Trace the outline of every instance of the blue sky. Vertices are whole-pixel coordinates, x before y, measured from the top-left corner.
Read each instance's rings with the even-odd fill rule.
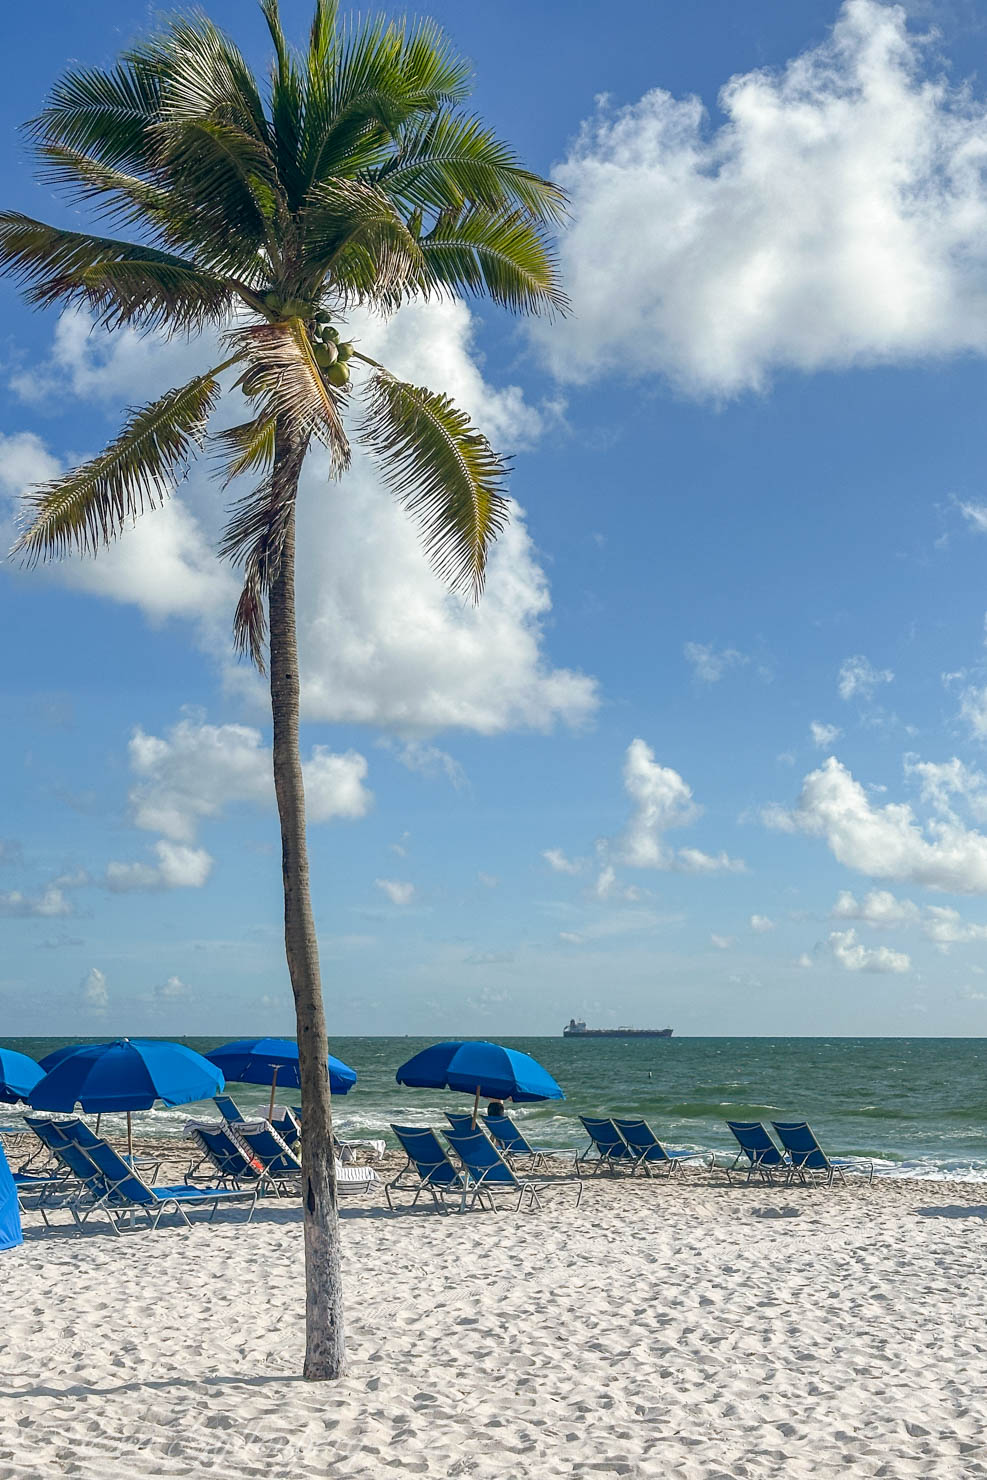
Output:
[[[987,1027],[987,654],[985,648],[984,356],[987,351],[987,97],[979,80],[987,34],[976,6],[707,4],[613,6],[602,29],[598,6],[507,1],[496,7],[430,6],[477,65],[476,104],[535,166],[561,178],[574,204],[561,255],[575,310],[568,324],[528,329],[494,313],[449,306],[355,327],[401,374],[451,390],[516,461],[517,517],[496,554],[482,608],[466,612],[431,580],[409,527],[363,464],[336,490],[314,460],[303,489],[301,634],[314,896],[330,1022],[336,1032],[556,1033],[573,1012],[597,1023],[673,1024],[679,1033],[984,1033]],[[39,573],[0,572],[0,614],[9,637],[0,688],[2,1028],[13,1034],[289,1030],[264,691],[229,652],[235,581],[213,558],[221,495],[199,471],[108,556]],[[83,318],[32,315],[3,283],[0,519],[6,544],[18,492],[110,438],[124,410],[206,364],[209,348],[93,335]],[[150,18],[142,3],[51,3],[43,37],[27,10],[7,18],[3,122],[9,139],[69,61],[105,64]],[[5,204],[69,225],[73,212],[34,183],[20,147],[0,161]],[[209,11],[263,65],[262,28],[251,6],[210,0]],[[285,21],[301,36],[307,5],[285,0]]]

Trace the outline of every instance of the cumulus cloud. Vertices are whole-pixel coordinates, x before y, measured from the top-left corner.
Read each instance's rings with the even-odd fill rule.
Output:
[[[571,194],[573,225],[562,241],[562,263],[575,311],[565,325],[534,331],[554,372],[563,380],[584,381],[613,369],[644,376],[662,375],[689,393],[722,397],[765,387],[774,373],[900,362],[987,349],[987,200],[980,167],[987,144],[987,107],[970,87],[946,80],[925,38],[909,30],[906,9],[869,0],[847,0],[828,38],[778,69],[761,68],[731,77],[718,96],[724,122],[714,125],[697,97],[678,99],[658,87],[623,109],[604,97],[555,174]]]
[[[702,644],[695,642],[687,642],[683,649],[686,660],[693,666],[694,674],[697,680],[711,684],[719,681],[728,669],[745,665],[750,661],[748,656],[733,648],[724,648],[717,651],[712,644]]]
[[[832,757],[806,776],[795,808],[768,807],[761,816],[767,825],[783,831],[800,832],[823,839],[839,862],[862,874],[960,894],[987,894],[987,837],[952,817],[936,817],[920,822],[909,803],[890,803],[877,807],[848,769]]]
[[[212,871],[213,859],[206,850],[159,838],[151,850],[157,861],[153,863],[142,861],[129,862],[111,861],[107,866],[103,882],[111,892],[117,893],[203,887]]]
[[[824,749],[829,748],[844,732],[837,726],[815,721],[811,721],[810,726],[810,735],[813,743],[817,748]]]
[[[430,779],[443,775],[456,790],[465,790],[469,784],[465,769],[452,755],[436,746],[420,740],[398,741],[386,738],[378,742],[382,747],[389,750],[405,768]]]
[[[150,735],[138,726],[129,742],[130,769],[137,779],[129,794],[133,818],[137,827],[155,832],[176,843],[193,843],[200,821],[220,816],[227,806],[240,803],[271,807],[274,803],[270,745],[259,729],[239,724],[212,725],[191,714],[172,727],[165,736]],[[338,818],[356,819],[366,815],[374,798],[364,785],[367,772],[367,760],[354,750],[338,755],[323,746],[315,746],[303,766],[308,820],[316,823]]]
[[[570,859],[561,849],[552,848],[543,851],[542,856],[554,872],[572,875],[580,874],[585,866],[585,859]]]
[[[711,944],[716,948],[720,950],[726,950],[736,945],[736,938],[731,936],[727,936],[716,933],[711,933],[710,938]]]
[[[889,669],[879,670],[863,655],[856,655],[845,659],[840,668],[838,678],[838,691],[841,699],[848,701],[855,697],[867,700],[871,698],[877,686],[893,682],[894,673]]]
[[[905,774],[919,779],[921,799],[945,817],[955,817],[957,804],[961,805],[976,821],[987,822],[987,775],[955,758],[939,763],[921,761],[916,755],[906,755],[905,760]]]
[[[375,886],[395,905],[400,907],[407,906],[412,900],[415,894],[415,886],[411,882],[379,878],[375,880]]]
[[[679,773],[657,762],[653,751],[643,739],[635,738],[628,747],[623,768],[624,787],[632,803],[631,816],[623,833],[613,846],[612,853],[616,861],[635,868],[676,869],[687,872],[708,872],[742,869],[744,865],[722,853],[711,855],[690,847],[676,851],[665,842],[665,833],[686,826],[698,819],[702,810],[694,800],[692,790]]]
[[[98,967],[92,967],[81,982],[80,987],[83,1002],[87,1007],[96,1012],[102,1012],[107,1008],[109,1001],[109,995],[106,975]]]
[[[164,1001],[187,1000],[192,997],[192,988],[176,975],[172,975],[163,982],[153,987],[153,996],[156,1001]]]
[[[0,893],[0,917],[17,918],[37,917],[50,918],[69,915],[73,913],[71,902],[65,897],[64,886],[53,884],[43,889],[39,895],[28,895],[18,889]]]
[[[969,686],[960,695],[960,717],[968,726],[972,737],[979,741],[987,740],[987,686],[983,687]]]
[[[766,916],[758,914],[752,914],[749,922],[751,930],[759,934],[767,933],[775,929],[775,921]]]
[[[831,911],[832,918],[859,921],[873,928],[919,928],[924,936],[946,953],[951,946],[987,939],[987,926],[964,921],[956,909],[944,906],[928,906],[921,908],[912,901],[895,897],[889,890],[873,890],[858,901],[850,891],[841,891]]]
[[[352,472],[338,487],[330,482],[325,454],[314,452],[305,468],[299,498],[298,581],[299,641],[305,718],[374,724],[410,735],[448,727],[494,734],[515,728],[548,729],[558,723],[581,724],[599,703],[594,679],[551,664],[544,650],[544,626],[552,605],[547,580],[519,507],[491,557],[484,598],[476,607],[450,596],[430,572],[413,522],[382,487],[369,459],[357,452]],[[68,560],[47,576],[137,606],[152,620],[175,615],[196,620],[200,639],[222,661],[227,684],[260,704],[266,702],[254,675],[229,660],[229,627],[238,586],[213,553],[221,517],[218,494],[200,466],[164,508],[147,515],[95,561]],[[388,322],[354,314],[353,329],[364,348],[410,379],[449,391],[506,453],[529,445],[539,436],[547,413],[528,404],[517,386],[491,386],[480,372],[473,346],[474,320],[464,303],[409,306]],[[208,346],[195,349],[131,335],[94,333],[85,314],[61,319],[50,365],[16,377],[20,394],[37,401],[54,387],[99,404],[138,399],[178,380],[208,359]],[[35,436],[7,437],[0,486],[12,499],[26,484],[53,476],[61,466]],[[242,401],[231,392],[217,414],[218,424],[241,418]]]
[[[837,964],[849,972],[870,972],[882,974],[901,974],[911,970],[911,961],[908,955],[885,946],[866,947],[859,942],[854,928],[831,932],[828,938],[828,945]]]

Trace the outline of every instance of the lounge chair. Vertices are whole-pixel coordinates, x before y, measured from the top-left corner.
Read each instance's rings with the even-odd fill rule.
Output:
[[[573,1155],[572,1151],[566,1152],[556,1148],[532,1145],[517,1124],[506,1114],[502,1116],[484,1116],[484,1127],[491,1138],[512,1165],[523,1158],[525,1167],[532,1171],[538,1170],[545,1158]]]
[[[576,1170],[581,1176],[583,1167],[598,1173],[605,1170],[633,1172],[635,1157],[612,1119],[580,1116],[580,1120],[590,1138],[590,1145],[576,1157]],[[595,1151],[596,1156],[590,1160]]]
[[[393,1210],[392,1189],[413,1190],[415,1194],[410,1206],[414,1207],[424,1192],[429,1194],[437,1211],[448,1212],[441,1199],[451,1196],[459,1199],[462,1207],[468,1189],[466,1179],[454,1165],[431,1127],[407,1127],[392,1124],[392,1129],[406,1155],[406,1164],[393,1180],[383,1185],[389,1207]]]
[[[162,1217],[169,1211],[175,1212],[188,1227],[192,1225],[186,1209],[211,1206],[210,1223],[221,1203],[249,1202],[246,1222],[251,1220],[259,1191],[256,1184],[250,1190],[227,1187],[193,1187],[186,1184],[153,1187],[118,1153],[104,1140],[95,1145],[85,1147],[85,1153],[99,1173],[106,1189],[90,1210],[104,1213],[115,1232],[120,1233],[119,1222],[122,1217],[136,1213],[143,1214],[152,1228],[156,1228]]]
[[[581,1181],[567,1182],[557,1179],[519,1180],[514,1171],[500,1151],[483,1131],[460,1132],[450,1130],[444,1132],[445,1137],[461,1161],[467,1186],[463,1202],[472,1193],[471,1206],[479,1200],[482,1206],[485,1193],[489,1209],[496,1210],[495,1193],[518,1195],[514,1210],[518,1212],[527,1197],[529,1210],[542,1207],[541,1196],[547,1192],[554,1192],[572,1185],[577,1186],[575,1206],[579,1205],[583,1189]]]
[[[334,1135],[333,1142],[339,1161],[345,1165],[357,1163],[361,1155],[365,1155],[370,1162],[378,1161],[387,1148],[384,1139],[348,1139]],[[301,1108],[277,1104],[270,1122],[285,1143],[292,1149],[297,1149],[301,1136]]]
[[[231,1096],[224,1094],[213,1096],[213,1101],[225,1121],[232,1125],[238,1125],[244,1121],[245,1117]]]
[[[714,1158],[710,1169],[724,1170],[728,1180],[732,1183],[734,1171],[743,1174],[748,1184],[755,1175],[765,1182],[773,1182],[776,1175],[788,1174],[791,1164],[787,1155],[780,1151],[761,1122],[733,1122],[727,1121],[727,1125],[737,1142],[739,1148],[735,1157],[728,1165],[718,1166]]]
[[[193,1140],[200,1153],[198,1159],[190,1164],[185,1174],[185,1182],[190,1185],[194,1183],[202,1167],[209,1165],[210,1178],[221,1186],[250,1186],[257,1182],[262,1169],[254,1161],[226,1121],[191,1121],[185,1124],[185,1135]]]
[[[669,1177],[684,1161],[700,1157],[701,1153],[684,1150],[667,1150],[646,1121],[640,1118],[614,1118],[613,1123],[631,1151],[634,1161],[631,1171],[635,1173],[640,1167],[648,1176],[659,1174]]]
[[[236,1133],[260,1168],[259,1177],[262,1190],[269,1189],[279,1196],[301,1191],[302,1163],[297,1154],[286,1144],[270,1122],[253,1120],[240,1123],[236,1128]],[[374,1169],[366,1166],[344,1165],[337,1160],[335,1166],[337,1194],[354,1194],[367,1192],[380,1181]]]
[[[790,1163],[787,1179],[789,1183],[797,1179],[806,1185],[815,1177],[831,1186],[837,1176],[842,1183],[846,1183],[845,1171],[853,1171],[867,1176],[868,1182],[873,1182],[874,1162],[852,1162],[844,1158],[830,1158],[823,1150],[811,1129],[806,1122],[788,1123],[772,1122],[773,1127],[788,1155]]]

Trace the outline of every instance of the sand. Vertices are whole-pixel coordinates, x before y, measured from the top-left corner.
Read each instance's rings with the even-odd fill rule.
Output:
[[[47,1233],[28,1215],[24,1248],[0,1255],[0,1478],[173,1476],[364,1477],[400,1475],[492,1477],[757,1477],[772,1476],[961,1477],[986,1475],[985,1193],[969,1185],[885,1182],[849,1190],[730,1188],[697,1171],[670,1185],[608,1180],[589,1183],[578,1211],[560,1197],[552,1213],[439,1216],[430,1211],[388,1213],[382,1196],[344,1208],[343,1229],[349,1332],[349,1374],[334,1385],[301,1382],[302,1340],[300,1216],[296,1205],[267,1206],[245,1227],[239,1214],[189,1231]]]

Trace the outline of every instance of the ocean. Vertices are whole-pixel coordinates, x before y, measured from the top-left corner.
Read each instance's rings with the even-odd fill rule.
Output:
[[[514,1107],[530,1138],[540,1144],[578,1149],[587,1144],[577,1114],[643,1115],[668,1146],[718,1153],[734,1149],[726,1119],[807,1119],[831,1154],[876,1160],[879,1173],[911,1177],[987,1181],[987,1039],[706,1038],[570,1040],[539,1037],[500,1040],[535,1056],[566,1091],[566,1101]],[[435,1039],[362,1037],[333,1040],[332,1052],[358,1071],[358,1085],[333,1105],[338,1131],[346,1136],[383,1135],[393,1144],[389,1123],[444,1124],[446,1109],[463,1109],[468,1097],[448,1092],[406,1089],[395,1082],[396,1067]],[[209,1103],[135,1114],[136,1137],[179,1135],[188,1116],[216,1114]],[[266,1112],[269,1089],[233,1084],[230,1092],[245,1111]],[[5,1039],[6,1045],[38,1058],[72,1040],[61,1038]],[[193,1038],[180,1040],[204,1053],[227,1039]],[[0,1123],[14,1125],[17,1117],[0,1106]],[[292,1090],[279,1092],[278,1099],[293,1104]],[[123,1128],[109,1115],[103,1122],[111,1130]]]

